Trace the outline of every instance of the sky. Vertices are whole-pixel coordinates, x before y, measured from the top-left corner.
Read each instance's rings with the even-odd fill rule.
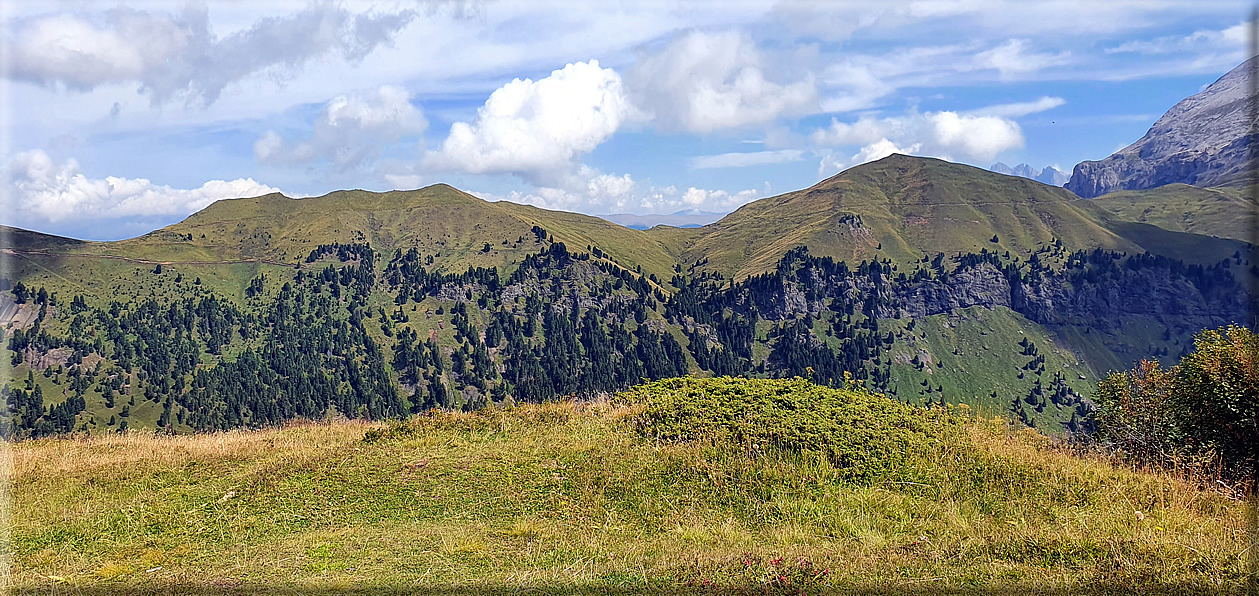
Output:
[[[997,161],[1069,170],[1081,160],[1100,159],[1140,138],[1163,111],[1214,81],[1246,58],[1249,1],[1067,0],[796,1],[768,0],[576,2],[483,0],[136,2],[8,0],[0,4],[0,106],[4,135],[0,143],[0,223],[84,239],[107,240],[135,236],[175,222],[219,199],[283,192],[290,197],[318,196],[339,189],[411,189],[444,182],[488,200],[507,200],[587,214],[728,212],[747,202],[810,186],[847,168],[899,152],[988,167]]]

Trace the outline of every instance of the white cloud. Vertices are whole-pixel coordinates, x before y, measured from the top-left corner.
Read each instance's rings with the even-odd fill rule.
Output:
[[[980,68],[997,69],[1003,77],[1025,73],[1038,71],[1048,67],[1066,64],[1070,61],[1070,52],[1049,53],[1039,52],[1029,49],[1030,41],[1023,39],[1012,39],[1000,45],[975,55],[975,65]]]
[[[852,123],[845,123],[833,118],[831,126],[815,131],[809,138],[818,147],[830,147],[860,145],[861,149],[848,160],[839,159],[833,152],[822,159],[819,175],[831,174],[839,167],[855,165],[882,158],[893,153],[904,153],[939,157],[950,160],[965,159],[983,162],[990,161],[1000,153],[1022,147],[1024,143],[1021,129],[1016,122],[1001,116],[942,111],[921,113],[912,112],[904,116],[883,118],[867,115]],[[1006,107],[1007,111],[1017,111],[1026,107],[1016,109]]]
[[[800,34],[832,41],[848,39],[856,31],[869,32],[871,37],[899,30],[920,31],[923,24],[932,25],[934,31],[962,24],[970,36],[1003,35],[1049,35],[1064,37],[1103,35],[1161,25],[1174,25],[1179,18],[1237,14],[1240,10],[1235,2],[1163,2],[1147,0],[1048,0],[1037,2],[1010,0],[846,0],[842,2],[820,2],[816,0],[779,0],[768,13],[770,20]]]
[[[1005,118],[1014,118],[1050,110],[1065,104],[1064,98],[1045,96],[1033,101],[993,105],[972,111],[968,114],[993,116]]]
[[[932,141],[940,150],[948,152],[957,152],[964,156],[976,159],[990,160],[1003,151],[1022,147],[1024,142],[1020,127],[1013,121],[999,117],[987,116],[968,116],[946,111],[928,115],[931,125]]]
[[[343,170],[352,168],[377,155],[382,146],[393,143],[406,136],[419,134],[425,130],[427,123],[420,110],[411,104],[411,96],[406,90],[392,86],[383,86],[371,93],[338,96],[327,103],[313,124],[311,136],[305,140],[289,143],[273,131],[267,131],[254,144],[255,157],[262,163],[279,164],[300,164],[326,160]]]
[[[810,74],[791,82],[777,83],[767,79],[765,60],[753,42],[740,32],[712,33],[690,31],[675,38],[658,53],[643,56],[626,74],[636,104],[654,119],[656,125],[666,130],[680,129],[702,133],[769,123],[782,115],[803,112],[816,102],[816,89]]]
[[[516,190],[503,194],[472,192],[475,196],[492,201],[503,200],[546,208],[587,213],[671,213],[683,209],[698,209],[707,211],[724,212],[763,196],[763,192],[751,189],[731,193],[723,190],[714,190],[691,187],[682,192],[673,186],[658,187],[641,185],[628,174],[621,175],[605,174],[584,165],[574,176],[585,180],[584,184],[576,184],[566,187],[536,186],[528,190]]]
[[[853,166],[881,159],[897,153],[909,155],[919,153],[922,143],[915,143],[903,148],[885,138],[882,138],[864,146],[855,154],[845,159],[841,155],[834,153],[823,156],[819,166],[818,177],[826,177]]]
[[[738,152],[699,156],[691,159],[690,168],[697,169],[738,168],[758,165],[775,164],[803,160],[803,151],[787,149],[783,150],[752,152]]]
[[[878,160],[896,153],[905,154],[910,154],[917,153],[921,147],[921,143],[916,143],[905,148],[898,147],[887,139],[885,138],[863,147],[857,154],[852,157],[852,164],[854,165]]]
[[[407,173],[387,173],[383,175],[386,182],[394,189],[407,190],[420,188],[423,184],[424,178],[419,175]]]
[[[587,185],[587,190],[590,196],[605,198],[618,199],[627,195],[634,190],[636,184],[628,173],[619,177],[614,175],[600,174],[590,179]]]
[[[850,57],[841,62],[830,65],[823,71],[822,82],[824,89],[823,97],[820,102],[820,109],[825,112],[846,112],[870,107],[876,100],[895,91],[895,86],[884,79],[885,76],[897,74],[891,70],[874,65],[860,63],[856,57]]]
[[[833,118],[830,127],[816,130],[809,136],[814,145],[823,146],[850,145],[871,143],[885,137],[890,129],[898,129],[903,127],[903,119],[889,118],[880,119],[873,116],[865,115],[855,122],[849,123]]]
[[[558,186],[538,185],[529,190],[515,191],[502,195],[475,191],[471,193],[486,200],[502,200],[533,205],[549,209],[585,212],[597,212],[609,210],[627,210],[635,204],[635,195],[640,186],[629,174],[620,175],[606,174],[584,165],[562,178],[562,184]]]
[[[681,195],[681,203],[688,208],[716,211],[729,210],[757,199],[760,193],[753,189],[742,190],[733,194],[722,190],[709,190],[690,187]]]
[[[1235,51],[1240,48],[1244,48],[1248,42],[1250,23],[1244,22],[1221,30],[1199,30],[1185,36],[1166,36],[1148,40],[1133,40],[1105,50],[1106,54],[1123,53],[1133,53],[1153,55],[1216,49]]]
[[[414,11],[352,15],[334,2],[314,2],[302,11],[286,16],[259,19],[250,27],[220,38],[210,30],[208,8],[189,6],[179,15],[154,13],[121,7],[108,10],[98,16],[61,14],[27,18],[13,23],[14,35],[4,41],[4,50],[11,56],[9,77],[42,85],[86,91],[110,83],[138,83],[154,104],[181,98],[192,103],[213,104],[227,85],[260,71],[282,77],[313,60],[337,54],[354,63],[388,42],[416,16]]]
[[[279,191],[250,179],[212,180],[195,189],[178,189],[152,183],[148,180],[111,177],[92,179],[80,173],[78,163],[72,159],[57,164],[42,149],[18,153],[10,162],[5,171],[9,207],[17,218],[54,223],[66,221],[90,221],[97,218],[145,217],[161,215],[186,215],[203,208],[220,199],[258,196]]]
[[[516,79],[494,91],[479,110],[475,123],[456,122],[440,149],[427,154],[423,165],[432,170],[474,173],[513,173],[535,180],[550,179],[572,169],[580,157],[594,149],[612,135],[633,113],[622,87],[621,77],[611,69],[601,68],[596,60],[570,64],[537,81]]]

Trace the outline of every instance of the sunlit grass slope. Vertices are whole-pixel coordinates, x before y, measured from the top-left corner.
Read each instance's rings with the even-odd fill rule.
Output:
[[[680,256],[686,264],[703,263],[706,268],[739,278],[771,270],[785,251],[803,244],[814,254],[852,263],[880,258],[903,264],[937,253],[976,253],[985,249],[1025,256],[1059,239],[1067,250],[1107,249],[1134,253],[1148,252],[1192,262],[1215,263],[1246,247],[1237,241],[1211,238],[1210,222],[1220,220],[1220,207],[1193,209],[1203,214],[1197,226],[1165,225],[1167,217],[1148,222],[1168,228],[1164,230],[1108,209],[1121,202],[1108,196],[1106,204],[1083,201],[1067,190],[1016,176],[1008,176],[942,160],[895,154],[884,159],[856,166],[807,188],[747,204],[714,224],[691,229],[661,227],[646,231],[648,235]],[[1180,202],[1173,200],[1163,212],[1175,211]]]
[[[1157,188],[1137,191],[1117,191],[1087,201],[1109,212],[1121,220],[1155,225],[1165,229],[1246,241],[1251,240],[1252,218],[1255,207],[1248,187],[1202,188],[1184,184],[1173,184]]]
[[[467,414],[435,414],[388,426],[341,423],[300,425],[278,430],[172,437],[134,434],[14,444],[12,533],[15,588],[62,593],[319,591],[377,593],[449,590],[458,593],[696,591],[755,593],[952,591],[981,593],[1146,591],[1171,593],[1238,590],[1242,576],[1243,505],[1165,477],[1121,470],[1097,458],[1079,458],[1055,449],[1041,435],[943,410],[926,410],[855,390],[824,389],[799,381],[757,381],[722,378],[668,380],[637,388],[604,403],[540,405]]]
[[[386,255],[397,249],[417,248],[423,255],[435,257],[435,264],[447,271],[462,271],[470,267],[510,266],[539,248],[531,231],[536,224],[577,251],[597,245],[630,269],[641,265],[645,272],[667,277],[672,273],[673,258],[660,246],[635,231],[592,216],[539,209],[506,202],[491,203],[442,183],[417,190],[379,193],[358,190],[338,191],[319,197],[292,199],[276,194],[253,198],[219,201],[179,223],[137,238],[110,244],[110,253],[151,257],[159,254],[172,260],[254,258],[293,263],[307,256],[318,244],[367,242]]]
[[[442,183],[417,190],[380,193],[357,190],[333,192],[319,197],[292,199],[279,194],[218,201],[178,223],[135,238],[111,242],[85,242],[12,228],[0,229],[0,248],[11,250],[9,276],[65,294],[111,299],[133,292],[136,273],[152,270],[158,262],[203,279],[216,292],[238,301],[252,276],[264,271],[278,279],[293,273],[272,271],[269,267],[298,265],[321,244],[367,242],[388,261],[394,250],[415,248],[428,259],[425,263],[444,272],[464,272],[470,267],[496,267],[508,274],[526,255],[538,252],[543,246],[532,230],[537,226],[578,253],[596,246],[622,266],[666,280],[672,277],[677,259],[670,249],[642,233],[593,216],[541,209],[507,202],[488,202]],[[157,290],[159,299],[170,293]]]
[[[708,259],[710,268],[739,277],[769,270],[786,250],[803,243],[812,253],[850,262],[887,258],[904,264],[928,254],[1005,250],[1024,255],[1059,238],[1070,249],[1100,248],[1135,251],[1136,245],[1105,228],[1072,202],[1077,197],[1063,189],[935,159],[893,155],[846,171],[806,189],[748,204],[718,222],[698,229],[691,238],[677,238],[690,245],[682,254],[689,263]],[[656,233],[667,243],[672,236]]]

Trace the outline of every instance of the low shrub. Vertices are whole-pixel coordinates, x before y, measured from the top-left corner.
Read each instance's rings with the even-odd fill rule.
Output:
[[[853,385],[839,389],[815,385],[802,379],[772,380],[723,377],[706,379],[690,378],[667,379],[639,386],[617,395],[617,400],[640,408],[630,419],[640,434],[658,441],[703,441],[741,446],[753,455],[775,451],[821,455],[834,466],[841,478],[865,484],[884,481],[921,482],[940,470],[938,463],[942,453],[964,447],[967,438],[958,416],[943,408],[927,408],[906,404]]]

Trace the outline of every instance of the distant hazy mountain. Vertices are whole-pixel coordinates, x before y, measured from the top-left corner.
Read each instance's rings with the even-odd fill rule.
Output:
[[[1255,57],[1225,75],[1201,92],[1181,101],[1165,113],[1140,140],[1101,161],[1085,161],[1076,166],[1067,188],[1082,197],[1090,198],[1118,190],[1140,190],[1176,183],[1184,183],[1202,187],[1215,186],[1237,181],[1248,171],[1248,147],[1250,139],[1247,95],[1250,84],[1250,73]]]
[[[598,216],[604,219],[631,229],[645,230],[658,225],[666,225],[675,227],[688,228],[699,227],[719,220],[726,214],[693,209],[674,212],[670,214],[650,214],[646,215],[626,214],[617,214]]]
[[[1053,186],[1062,186],[1070,179],[1069,175],[1051,166],[1047,166],[1042,170],[1036,170],[1026,163],[1020,164],[1012,168],[1003,163],[999,162],[990,166],[990,171],[1008,175],[1019,176],[1035,180]]]

